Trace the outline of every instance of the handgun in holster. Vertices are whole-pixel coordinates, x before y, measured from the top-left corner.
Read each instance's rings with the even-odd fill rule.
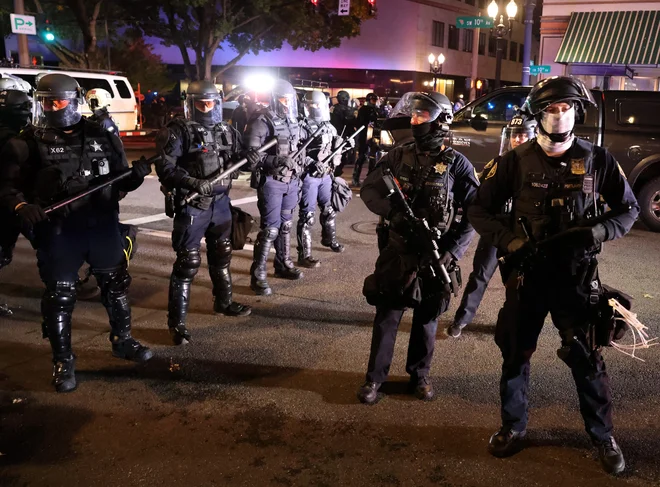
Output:
[[[161,186],[161,192],[163,192],[165,199],[165,214],[170,218],[174,218],[175,214],[176,207],[175,200],[175,189],[169,190],[162,186]]]

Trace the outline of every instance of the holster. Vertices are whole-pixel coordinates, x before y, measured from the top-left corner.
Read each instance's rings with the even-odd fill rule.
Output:
[[[165,214],[170,218],[174,218],[176,209],[175,202],[175,194],[171,191],[165,192]]]
[[[602,284],[602,289],[596,309],[593,325],[594,345],[600,347],[611,346],[611,343],[622,339],[625,335],[629,327],[625,321],[617,317],[613,309],[609,304],[609,299],[616,299],[621,305],[630,310],[632,306],[632,297],[618,290]]]
[[[250,182],[250,187],[253,189],[258,189],[263,185],[262,176],[263,172],[261,168],[255,168],[252,172]]]

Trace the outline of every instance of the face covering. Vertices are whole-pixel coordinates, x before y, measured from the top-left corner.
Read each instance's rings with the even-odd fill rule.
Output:
[[[438,126],[431,122],[424,123],[415,125],[411,125],[411,130],[417,146],[421,151],[426,151],[431,152],[440,148],[443,144],[446,133],[441,130],[434,130]]]
[[[557,142],[561,142],[566,140],[571,137],[575,122],[575,110],[574,107],[565,112],[561,113],[549,113],[544,111],[540,121],[545,133],[553,140]]]

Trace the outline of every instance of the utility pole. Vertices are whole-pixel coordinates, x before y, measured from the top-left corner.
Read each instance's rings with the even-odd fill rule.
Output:
[[[27,36],[26,34],[17,34],[18,44],[18,53],[19,57],[18,62],[20,66],[29,66],[30,64],[29,50]],[[14,13],[21,15],[25,14],[24,0],[14,0]]]
[[[524,39],[523,62],[522,85],[525,86],[530,84],[530,70],[531,50],[532,40],[533,18],[534,12],[536,5],[536,0],[526,0],[525,7],[525,18],[524,22],[525,26]]]
[[[473,46],[472,55],[471,78],[471,84],[470,88],[469,101],[472,101],[476,99],[476,87],[478,72],[479,41],[480,31],[479,27],[473,30]],[[479,12],[479,16],[482,14]]]

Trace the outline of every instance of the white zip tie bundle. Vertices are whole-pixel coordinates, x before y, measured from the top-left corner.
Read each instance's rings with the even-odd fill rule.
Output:
[[[611,342],[611,346],[618,351],[643,362],[645,361],[634,354],[639,349],[646,349],[658,344],[658,337],[650,339],[647,332],[648,327],[639,321],[636,314],[631,312],[622,305],[616,299],[610,298],[608,303],[613,309],[630,327],[634,343],[625,345]]]

